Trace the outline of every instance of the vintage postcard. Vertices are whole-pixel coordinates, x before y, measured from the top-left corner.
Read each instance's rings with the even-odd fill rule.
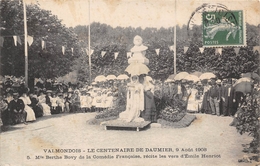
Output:
[[[169,165],[185,166],[256,166],[260,165],[260,100],[260,70],[259,66],[260,52],[260,0],[81,0],[0,0],[0,90],[0,166],[84,166],[164,166]]]

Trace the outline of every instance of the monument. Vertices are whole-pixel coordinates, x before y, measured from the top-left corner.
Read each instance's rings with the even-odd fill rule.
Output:
[[[126,71],[131,75],[130,79],[130,83],[128,83],[127,87],[127,91],[126,110],[120,113],[118,119],[109,121],[102,123],[105,127],[106,130],[108,126],[109,127],[134,128],[138,131],[139,131],[139,129],[144,128],[150,124],[151,123],[150,121],[146,121],[142,118],[140,117],[141,113],[145,109],[144,104],[145,104],[144,97],[144,86],[143,84],[139,82],[139,76],[143,74],[149,74],[147,73],[151,70],[145,65],[149,65],[149,60],[145,57],[146,51],[149,48],[142,44],[143,42],[142,38],[139,36],[135,36],[133,41],[134,45],[135,46],[131,49],[131,53],[132,55],[128,60],[129,66],[127,67],[125,71]]]

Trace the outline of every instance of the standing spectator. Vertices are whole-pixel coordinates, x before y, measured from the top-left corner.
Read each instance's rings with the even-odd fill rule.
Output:
[[[17,92],[16,92],[14,93],[13,94],[13,98],[15,98],[11,101],[10,102],[9,106],[12,122],[13,126],[14,124],[23,123],[27,124],[26,122],[27,112],[23,109],[25,108],[25,104],[24,104],[23,100],[19,99],[19,96]]]
[[[58,93],[57,105],[59,106],[57,106],[61,113],[62,112],[63,113],[65,109],[65,99],[63,98],[63,94],[62,93]]]
[[[211,80],[211,85],[212,85],[210,89],[209,90],[210,103],[211,111],[212,115],[216,115],[220,116],[219,106],[220,96],[220,89],[218,85],[216,84],[216,80],[214,79]]]
[[[203,113],[208,113],[206,114],[210,113],[210,108],[211,110],[209,102],[209,92],[210,86],[208,80],[203,80],[202,82],[204,86],[203,93],[203,98],[202,102],[201,111]]]
[[[64,99],[65,99],[65,112],[71,112],[71,108],[72,100],[71,101],[72,95],[72,91],[69,90],[66,95]]]
[[[224,96],[225,100],[225,103],[224,108],[225,106],[224,110],[225,108],[224,116],[230,116],[232,115],[233,107],[233,95],[234,89],[232,85],[232,79],[228,79],[228,80],[225,90],[224,94],[225,98]]]
[[[46,100],[47,101],[45,101],[47,105],[51,108],[51,101],[52,95],[51,97],[52,91],[51,90],[47,90],[46,93],[46,97],[45,95]]]
[[[188,98],[187,111],[193,113],[197,113],[199,109],[198,108],[198,99],[197,101],[198,92],[195,82],[192,86],[190,94]]]
[[[71,99],[72,101],[72,105],[71,103],[72,106],[71,111],[74,112],[78,112],[80,109],[80,91],[76,89],[74,92],[74,94],[73,94]]]

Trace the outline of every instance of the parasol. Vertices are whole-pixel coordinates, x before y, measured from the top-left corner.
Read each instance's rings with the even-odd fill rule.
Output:
[[[196,71],[192,73],[189,75],[194,75],[198,77],[199,77],[204,73]]]
[[[174,78],[174,80],[181,80],[185,78],[185,77],[189,75],[189,73],[185,72],[181,72],[177,74]]]
[[[204,73],[198,78],[201,80],[209,79],[217,77],[216,76],[216,75],[212,73],[208,72]]]
[[[251,91],[253,86],[251,85],[253,85],[253,81],[252,79],[248,77],[246,77],[238,79],[234,85],[233,84],[234,90],[235,92],[239,91],[240,92],[244,93],[244,94],[252,92]]]
[[[185,80],[195,82],[199,82],[200,80],[198,76],[193,75],[189,74],[191,75],[187,75],[184,79]]]
[[[249,72],[247,73],[243,73],[242,72],[241,77],[245,78],[243,77],[248,77],[254,79],[252,80],[260,81],[260,77],[257,73]]]
[[[135,75],[148,74],[149,70],[150,71],[148,67],[145,65],[141,63],[132,63],[124,70],[127,72],[130,74],[131,74],[131,76]]]
[[[172,74],[166,79],[169,80],[174,80],[174,78],[176,75],[177,74]]]
[[[127,75],[123,74],[120,75],[116,78],[119,80],[125,80],[129,78]]]
[[[100,75],[95,78],[95,82],[101,82],[106,81],[106,77],[104,75]]]
[[[108,75],[106,78],[106,80],[113,80],[117,78],[115,75]]]

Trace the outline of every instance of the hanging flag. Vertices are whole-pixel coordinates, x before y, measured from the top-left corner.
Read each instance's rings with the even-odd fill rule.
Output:
[[[114,55],[115,59],[117,59],[119,52],[115,52]]]
[[[101,51],[101,55],[103,58],[106,53],[106,51]]]
[[[91,54],[95,51],[91,49],[90,49],[90,55],[93,55]],[[86,51],[87,55],[89,55],[89,52],[87,48]]]
[[[234,48],[234,50],[236,54],[237,55],[238,55],[240,48],[238,47],[239,48]]]
[[[22,45],[21,40],[19,36],[17,36],[17,42],[21,45]]]
[[[130,58],[132,54],[131,52],[127,52],[127,58]]]
[[[13,36],[15,46],[17,46],[17,36]]]
[[[65,46],[62,46],[62,52],[64,56],[65,53]]]
[[[32,45],[33,41],[33,37],[28,35],[27,37],[27,41],[30,47]]]
[[[74,48],[71,48],[72,53],[72,57],[73,55]]]
[[[204,51],[204,47],[200,47],[199,49],[202,54]]]
[[[169,48],[172,52],[174,49],[174,45],[170,46],[169,47]]]
[[[3,47],[4,39],[3,37],[0,37],[0,47]]]
[[[184,45],[184,55],[186,53],[189,47],[185,47]]]
[[[216,48],[215,53],[215,54],[219,54],[222,55],[222,48]]]
[[[159,56],[160,49],[155,49],[157,55]]]
[[[45,49],[46,49],[46,42],[42,40],[41,39],[42,50]]]
[[[260,46],[254,46],[253,48],[253,52],[258,51],[259,54],[260,52]]]

